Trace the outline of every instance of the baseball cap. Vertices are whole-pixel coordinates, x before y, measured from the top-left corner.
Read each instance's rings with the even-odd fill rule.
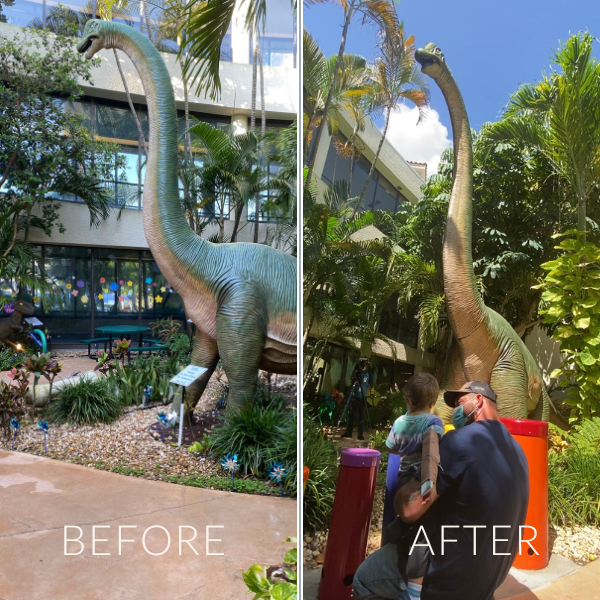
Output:
[[[488,384],[478,381],[470,381],[472,382],[467,382],[458,390],[448,390],[444,392],[444,402],[450,407],[454,409],[456,398],[470,392],[480,394],[495,402],[497,401],[497,397],[495,393]]]

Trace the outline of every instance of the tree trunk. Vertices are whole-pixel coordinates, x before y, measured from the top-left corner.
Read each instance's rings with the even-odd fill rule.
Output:
[[[134,118],[138,132],[140,142],[144,156],[147,156],[146,140],[137,114],[133,105],[126,81],[117,53],[117,51],[114,47],[113,50],[117,65],[125,90],[130,109]]]
[[[237,235],[242,214],[243,210],[243,204],[240,202],[238,206],[236,206],[235,213],[235,217],[234,226],[230,242],[232,243],[236,241]]]
[[[257,43],[257,52],[260,75],[260,86],[261,108],[261,138],[259,146],[259,166],[263,168],[264,157],[263,150],[264,138],[266,131],[266,118],[265,105],[264,82],[264,73],[262,57],[259,45]],[[258,243],[260,216],[260,192],[256,197],[255,216],[254,239],[254,243]]]
[[[256,110],[256,97],[257,75],[257,51],[258,47],[257,36],[256,32],[253,33],[254,39],[253,47],[252,78],[251,103],[251,118],[250,131],[253,132],[255,131]]]
[[[311,328],[314,323],[315,317],[314,313],[313,315],[312,313],[309,319],[308,325],[303,335],[303,347],[304,347],[308,339]]]
[[[392,107],[388,104],[387,109],[385,123],[381,138],[373,161],[367,177],[360,194],[360,199],[355,209],[355,214],[364,198],[367,188],[369,182],[372,177],[374,170],[384,142],[387,134]]]
[[[338,73],[341,69],[343,62],[343,58],[348,30],[354,11],[355,0],[351,0],[347,7],[347,11],[341,39],[340,47],[331,83],[323,109],[323,116],[322,121],[317,131],[316,137],[310,151],[308,163],[307,184],[310,182],[314,168],[314,164],[323,129],[326,125],[327,113],[331,104],[333,93],[338,77]]]
[[[146,21],[146,25],[148,34],[148,38],[154,46],[155,42],[152,36],[152,31],[150,21],[150,15],[148,5],[148,1],[143,2],[144,10],[144,16]]]
[[[587,227],[586,220],[586,202],[585,193],[581,192],[577,195],[579,196],[578,201],[578,231],[583,232],[581,240],[585,244],[586,242],[586,231]]]

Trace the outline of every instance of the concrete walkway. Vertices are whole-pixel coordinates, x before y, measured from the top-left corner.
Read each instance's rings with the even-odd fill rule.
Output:
[[[254,563],[267,565],[280,564],[288,546],[283,544],[286,537],[296,536],[297,504],[293,499],[246,495],[193,488],[129,477],[26,454],[0,451],[0,600],[112,600],[123,599],[164,600],[241,600],[247,591],[240,574]],[[65,525],[80,526],[84,548],[80,554],[65,556]],[[185,542],[179,550],[179,534],[182,527],[182,539],[192,539],[194,527],[198,535],[191,544],[198,554]],[[79,542],[69,542],[66,550],[75,553],[81,549]],[[206,526],[224,526],[208,530],[210,540],[207,552],[223,555],[207,555]],[[143,543],[144,532],[154,525],[168,530],[171,546],[167,549],[167,532],[157,527],[149,530]],[[119,556],[119,526],[136,527],[121,530],[122,550]],[[79,530],[68,529],[69,538],[78,538]],[[94,525],[97,540],[94,554],[92,541]]]
[[[583,568],[559,555],[552,555],[549,565],[544,569],[537,571],[528,571],[512,569],[504,582],[494,595],[495,600],[600,600],[600,561],[590,563]],[[303,571],[303,600],[317,600],[318,588],[321,575],[321,569]]]

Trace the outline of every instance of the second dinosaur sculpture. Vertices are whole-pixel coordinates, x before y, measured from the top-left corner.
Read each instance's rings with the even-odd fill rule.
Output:
[[[185,219],[179,198],[177,116],[171,79],[160,54],[146,37],[131,27],[113,22],[89,20],[77,48],[89,60],[101,49],[119,48],[131,59],[141,78],[148,106],[150,133],[148,159],[143,193],[145,234],[154,258],[169,283],[181,295],[187,314],[197,328],[192,354],[192,363],[209,370],[188,391],[186,402],[189,411],[194,409],[220,358],[228,380],[230,406],[241,406],[254,396],[259,368],[275,373],[295,374],[297,337],[296,314],[297,265],[294,257],[264,245],[239,243],[227,244],[212,244],[192,231]]]
[[[467,381],[477,380],[489,383],[497,394],[500,415],[506,417],[548,420],[550,402],[537,364],[519,336],[503,317],[485,305],[476,284],[472,256],[472,212],[473,160],[471,130],[462,96],[439,48],[430,43],[415,53],[415,59],[421,64],[422,72],[431,77],[440,87],[449,109],[453,132],[455,163],[454,178],[448,212],[443,249],[444,286],[449,317],[454,339],[442,385],[443,389],[458,389]],[[450,411],[441,399],[435,409],[448,420]]]

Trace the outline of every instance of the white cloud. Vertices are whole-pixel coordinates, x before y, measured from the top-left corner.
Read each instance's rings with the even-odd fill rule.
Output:
[[[452,145],[452,141],[448,138],[448,130],[440,121],[439,114],[436,110],[428,109],[424,120],[418,125],[418,108],[401,105],[391,115],[387,135],[389,141],[405,160],[410,161],[427,163],[427,172],[428,176],[436,172],[443,150]]]

